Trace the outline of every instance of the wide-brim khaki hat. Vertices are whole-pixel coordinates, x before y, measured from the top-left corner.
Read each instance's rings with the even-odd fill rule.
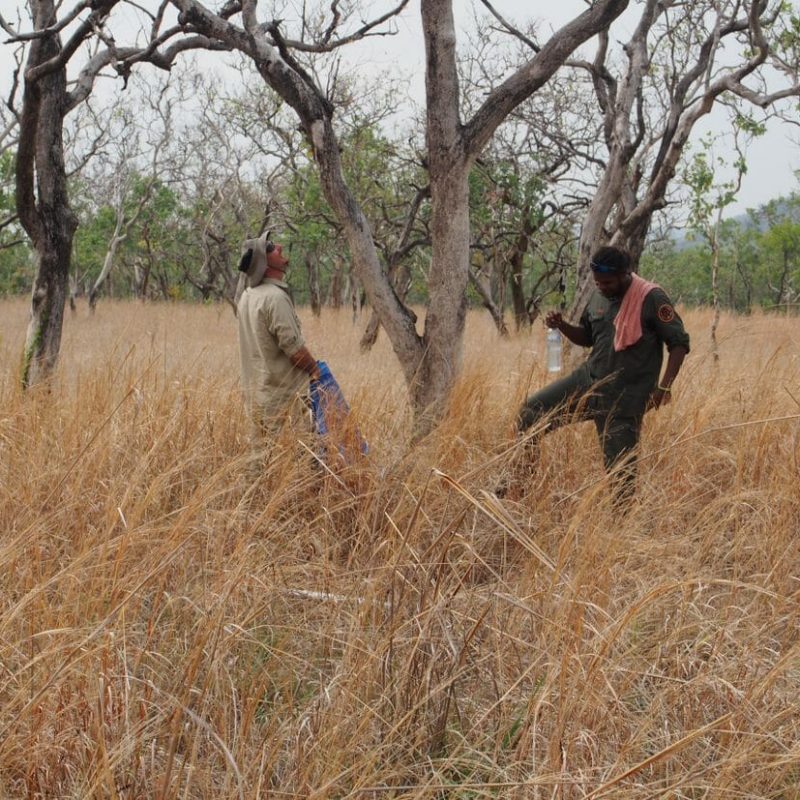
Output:
[[[272,232],[268,230],[259,237],[245,240],[242,246],[242,257],[239,270],[246,273],[248,286],[252,288],[259,285],[262,281],[267,268],[267,244]]]

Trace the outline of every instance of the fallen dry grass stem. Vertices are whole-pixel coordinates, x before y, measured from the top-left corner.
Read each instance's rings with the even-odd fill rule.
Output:
[[[484,503],[482,503],[462,486],[459,482],[437,469],[433,472],[446,484],[454,489],[472,505],[488,517],[530,552],[546,567],[551,571],[555,571],[555,566],[549,557],[522,531],[509,519],[502,508],[489,493],[484,493]]]
[[[319,457],[305,442],[298,440],[300,447],[310,455],[318,466],[321,469],[330,477],[338,483],[342,488],[353,496],[356,496],[354,494],[343,480],[330,468],[326,462]]]
[[[676,742],[664,748],[657,753],[644,760],[592,791],[586,796],[586,800],[601,796],[618,784],[653,764],[674,755],[693,741],[703,736],[727,722],[731,719],[733,713],[727,713],[708,724],[686,735]]]

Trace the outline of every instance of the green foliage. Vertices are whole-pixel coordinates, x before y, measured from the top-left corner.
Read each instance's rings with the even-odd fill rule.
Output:
[[[11,222],[0,229],[0,295],[20,293],[30,291],[33,278],[31,251],[24,232],[18,223]],[[0,154],[0,221],[9,220],[15,213],[14,179],[15,157],[13,151],[8,150]]]
[[[199,231],[195,227],[195,220],[203,218],[208,209],[196,209],[182,202],[177,192],[162,182],[150,187],[147,178],[135,174],[123,204],[123,220],[136,219],[116,251],[113,278],[114,295],[123,296],[135,295],[138,290],[136,283],[136,264],[150,268],[152,294],[165,299],[179,299],[196,296],[191,286],[186,286],[186,272],[202,261]],[[100,275],[117,223],[117,210],[106,204],[96,208],[89,201],[76,208],[80,221],[73,247],[73,269],[80,288],[87,292]],[[143,198],[147,201],[139,214],[135,215]],[[84,189],[73,193],[91,198]]]
[[[425,184],[425,178],[408,158],[402,158],[395,145],[380,133],[376,127],[356,120],[341,138],[341,155],[345,177],[366,215],[379,250],[387,258],[397,245],[416,186]],[[288,178],[286,190],[281,199],[285,215],[290,224],[291,260],[294,265],[289,275],[298,302],[307,302],[309,298],[311,271],[318,275],[321,294],[335,304],[344,300],[342,296],[334,297],[345,283],[340,278],[351,271],[350,255],[337,221],[324,196],[317,166],[308,161],[296,167]],[[418,256],[410,255],[408,260],[415,263]],[[426,213],[423,209],[423,224]]]
[[[729,220],[722,223],[719,232],[719,279],[720,303],[722,307],[746,313],[754,307],[797,311],[800,298],[800,196],[793,195],[771,202],[750,215],[749,221]],[[668,287],[675,300],[691,305],[711,304],[711,255],[706,242],[690,239],[650,248],[643,257],[641,268],[644,274]]]
[[[13,247],[0,249],[0,295],[13,295],[26,293],[31,290],[34,271],[31,251],[26,242]]]
[[[96,277],[101,270],[107,248],[114,230],[115,222],[115,215],[112,208],[105,206],[93,213],[82,209],[78,213],[81,220],[73,241],[73,268],[80,274]]]
[[[4,216],[9,212],[13,211],[15,206],[14,202],[13,183],[14,176],[15,156],[14,151],[8,150],[0,154],[0,211]]]
[[[709,236],[714,216],[735,201],[739,185],[739,179],[717,182],[715,167],[726,167],[726,161],[722,157],[713,158],[708,156],[712,143],[708,137],[701,142],[703,150],[694,154],[684,172],[684,181],[690,192],[690,225],[705,236]],[[746,162],[740,154],[733,165],[738,175],[744,175],[746,171]]]
[[[757,121],[750,115],[741,113],[737,113],[734,122],[734,126],[738,129],[752,137],[761,136],[765,134],[767,129],[765,123]]]
[[[793,3],[784,2],[781,7],[781,13],[784,18],[784,26],[776,40],[776,47],[786,56],[795,55],[800,47],[800,17],[797,13]],[[788,14],[788,20],[785,19]]]

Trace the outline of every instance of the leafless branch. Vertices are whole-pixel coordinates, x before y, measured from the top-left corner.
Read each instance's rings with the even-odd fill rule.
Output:
[[[418,243],[412,243],[411,238],[420,208],[423,202],[430,197],[430,187],[426,186],[417,190],[408,212],[405,224],[391,258],[390,261],[394,262],[402,259],[418,245]]]
[[[6,41],[6,43],[11,42],[17,35],[18,37],[18,32],[6,21],[2,14],[0,14],[0,28],[6,32],[12,38]]]
[[[286,47],[297,51],[313,53],[322,53],[329,52],[358,40],[376,36],[387,36],[394,35],[392,31],[375,31],[378,27],[399,14],[408,4],[410,0],[401,0],[398,5],[379,17],[366,23],[352,33],[330,42],[323,36],[321,41],[312,43],[289,39],[284,40]]]
[[[25,33],[20,33],[16,32],[3,19],[0,14],[0,25],[11,37],[4,43],[28,42],[54,35],[63,30],[76,19],[81,12],[92,6],[92,0],[82,0],[61,20],[56,24],[46,28]]]
[[[488,0],[481,0],[481,2],[498,21],[504,30],[517,38],[535,53],[540,52],[540,46],[535,42],[506,20],[494,7]]]
[[[331,5],[331,11],[332,17],[331,22],[322,37],[322,43],[325,44],[329,43],[333,34],[338,27],[341,20],[341,15],[338,6],[338,0],[332,0]]]
[[[18,213],[13,213],[4,219],[0,221],[0,231],[8,227],[16,222],[19,218]],[[15,246],[23,242],[25,240],[18,240],[13,242],[5,244],[6,247]]]

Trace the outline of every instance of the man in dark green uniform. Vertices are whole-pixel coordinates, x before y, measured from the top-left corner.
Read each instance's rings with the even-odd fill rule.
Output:
[[[649,407],[657,408],[670,401],[672,385],[689,350],[689,339],[682,322],[664,290],[632,273],[629,255],[617,247],[602,247],[592,256],[591,266],[596,287],[577,326],[567,323],[559,312],[549,312],[545,321],[547,326],[557,330],[574,344],[592,348],[588,360],[570,374],[528,397],[517,416],[519,434],[546,417],[545,432],[574,421],[592,420],[596,426],[607,471],[622,462],[626,466],[615,473],[617,500],[629,496],[633,490],[635,475],[635,450],[638,443],[643,415]],[[661,376],[664,344],[669,353],[665,370]]]

